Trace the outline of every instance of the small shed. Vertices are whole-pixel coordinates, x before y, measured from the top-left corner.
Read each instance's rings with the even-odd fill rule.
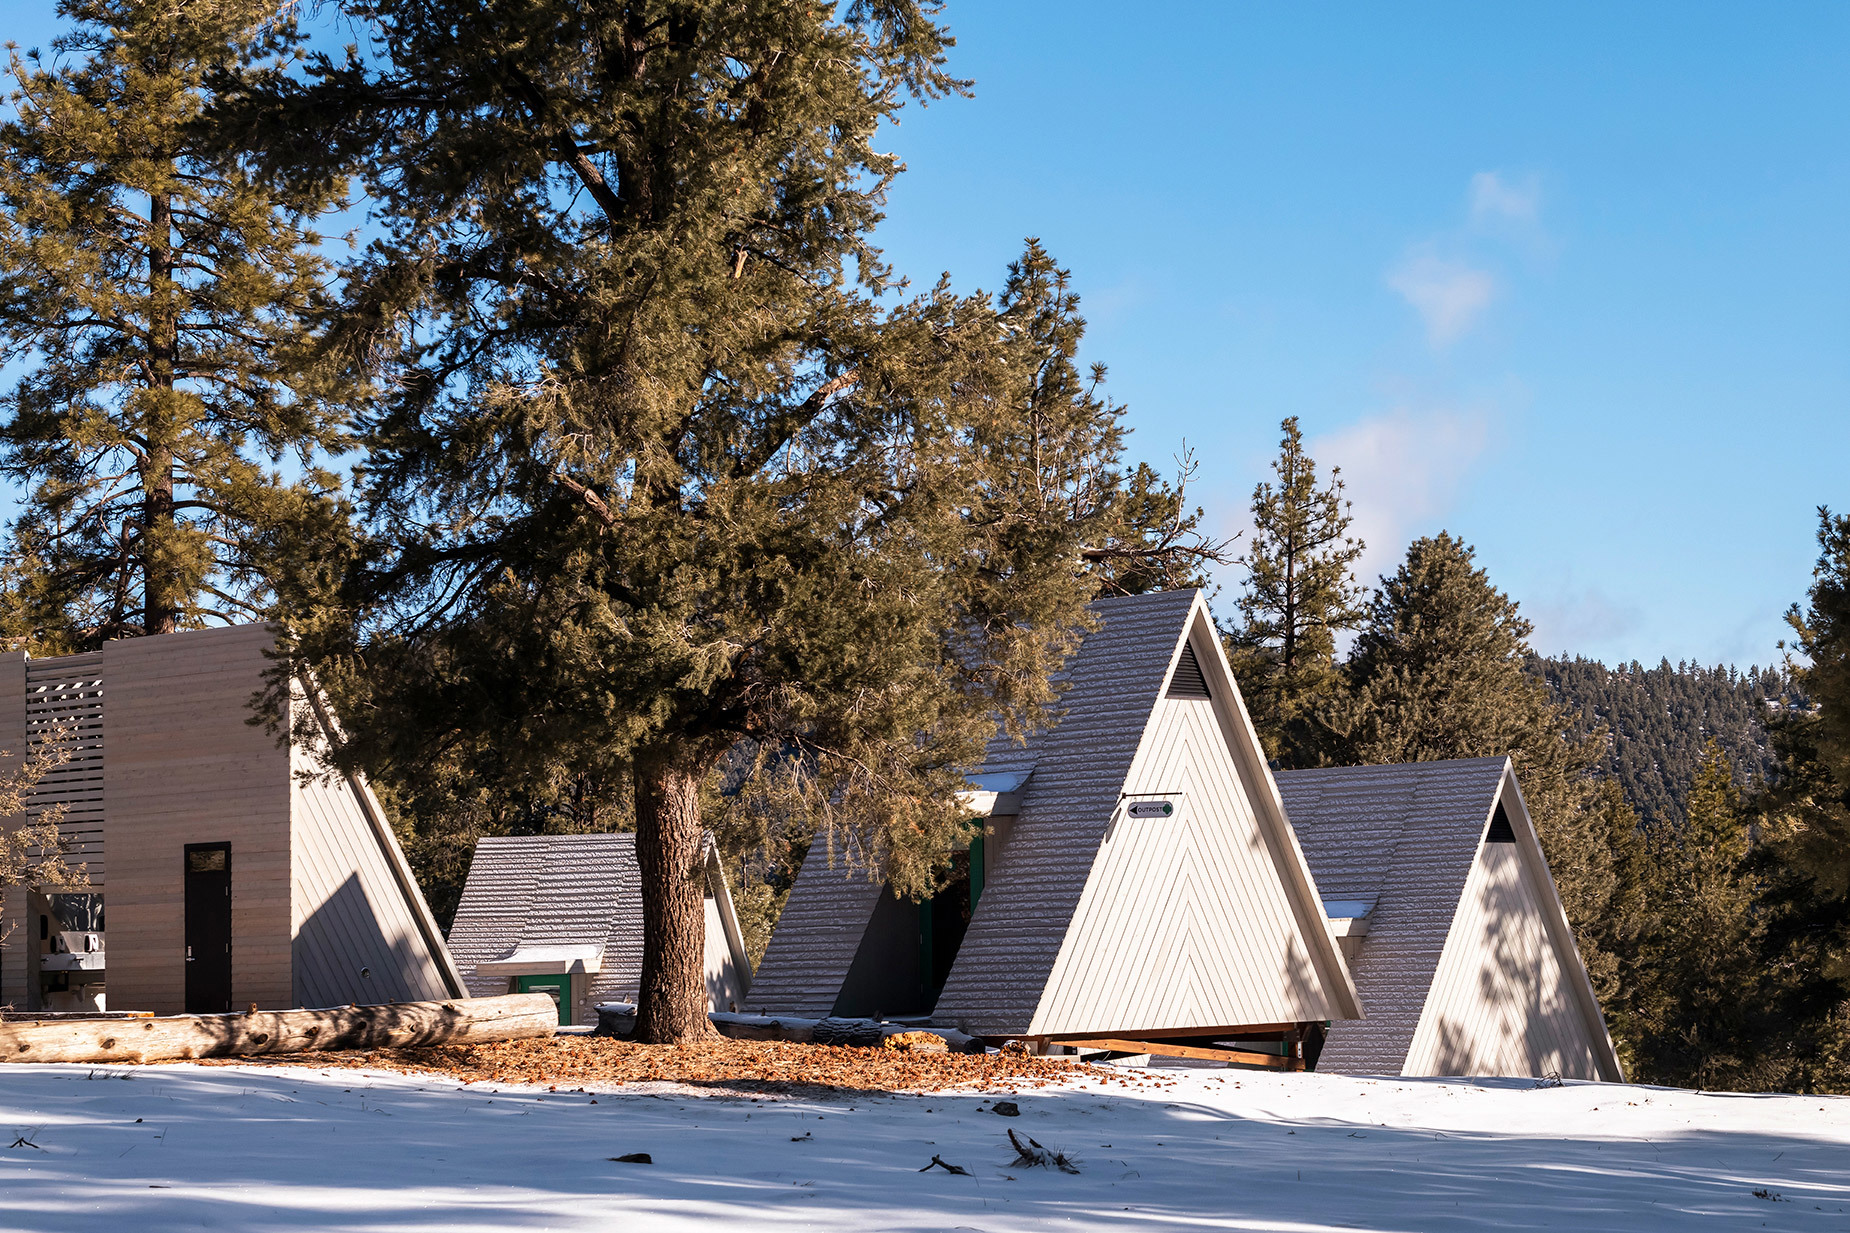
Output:
[[[1284,802],[1368,1010],[1367,1020],[1332,1024],[1316,1068],[1333,1072],[1422,1076],[1539,1076],[1623,1081],[1622,1071],[1508,758],[1484,758],[1285,772],[1276,775]]]
[[[319,756],[335,729],[325,702],[303,679],[293,682],[293,704],[300,719],[287,746],[255,718],[251,702],[264,687],[275,638],[265,625],[238,626],[112,641],[96,652],[57,657],[0,654],[0,748],[15,760],[53,743],[67,755],[29,795],[28,815],[62,806],[61,828],[89,884],[35,895],[16,887],[6,893],[0,925],[0,1001],[25,1010],[131,1010],[164,1014],[367,1004],[462,996],[463,986],[383,810],[362,777],[327,773]]]
[[[986,823],[956,860],[951,885],[927,904],[906,903],[832,855],[823,836],[810,849],[748,997],[750,1009],[769,1014],[922,1016],[979,1037],[1045,1040],[1229,1041],[1288,1036],[1361,1014],[1360,1005],[1200,592],[1188,590],[1098,601],[1091,609],[1099,624],[1067,662],[1060,721],[1022,746],[999,736],[970,780],[969,802]]]
[[[492,996],[514,992],[548,992],[560,1003],[560,1024],[595,1024],[599,1002],[636,1002],[641,981],[643,938],[641,886],[633,833],[491,837],[479,839],[448,941],[472,996]],[[705,846],[705,972],[710,1008],[721,1011],[739,1010],[749,986],[751,969],[718,850],[709,836]]]

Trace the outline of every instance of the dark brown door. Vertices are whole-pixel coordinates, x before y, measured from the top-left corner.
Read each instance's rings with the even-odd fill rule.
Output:
[[[231,1010],[231,872],[229,843],[185,845],[185,929],[186,963],[185,1005],[188,1013],[225,1013]]]

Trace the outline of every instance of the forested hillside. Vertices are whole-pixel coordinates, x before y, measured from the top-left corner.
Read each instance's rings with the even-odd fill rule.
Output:
[[[1746,670],[1664,661],[1648,670],[1636,662],[1610,668],[1596,661],[1576,657],[1533,659],[1530,669],[1543,677],[1555,699],[1575,718],[1572,736],[1584,736],[1603,725],[1607,734],[1598,769],[1616,779],[1647,825],[1678,820],[1709,739],[1717,740],[1735,767],[1737,783],[1745,787],[1757,776],[1771,776],[1777,759],[1769,743],[1765,720],[1780,708],[1801,703],[1792,682],[1781,669],[1753,667]]]

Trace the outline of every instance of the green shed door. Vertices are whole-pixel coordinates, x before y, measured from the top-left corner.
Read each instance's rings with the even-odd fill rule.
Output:
[[[515,977],[515,993],[543,992],[552,996],[558,1007],[560,1025],[572,1025],[570,975],[528,975]]]

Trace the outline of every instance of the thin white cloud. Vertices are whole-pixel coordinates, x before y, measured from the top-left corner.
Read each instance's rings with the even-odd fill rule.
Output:
[[[1518,182],[1509,181],[1499,172],[1487,171],[1474,174],[1469,185],[1470,220],[1474,226],[1493,227],[1508,224],[1533,226],[1539,223],[1541,208],[1541,191],[1539,178],[1531,174]]]
[[[1442,350],[1467,334],[1498,293],[1494,275],[1460,260],[1442,257],[1429,244],[1416,249],[1387,274],[1388,285],[1402,296],[1421,316],[1431,345]]]
[[[1488,407],[1415,409],[1403,407],[1364,419],[1310,441],[1310,451],[1321,467],[1339,466],[1353,510],[1352,532],[1364,540],[1367,548],[1357,564],[1357,579],[1367,585],[1398,567],[1413,536],[1434,531],[1453,509],[1473,466],[1488,447],[1493,414]]]
[[[1544,655],[1567,653],[1601,658],[1613,642],[1636,631],[1642,623],[1642,613],[1637,606],[1616,600],[1595,586],[1563,591],[1523,603],[1522,610],[1534,627],[1530,640],[1531,648]]]

